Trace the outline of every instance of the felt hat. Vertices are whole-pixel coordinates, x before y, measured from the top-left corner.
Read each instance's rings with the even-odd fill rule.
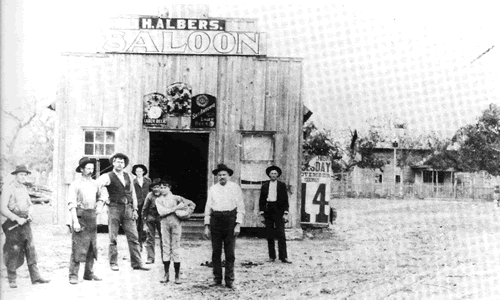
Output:
[[[139,168],[143,169],[144,173],[143,176],[147,174],[148,172],[148,170],[146,166],[142,164],[137,164],[133,166],[132,169],[131,173],[135,175],[136,175],[136,169]]]
[[[84,157],[79,160],[78,168],[77,166],[76,171],[76,172],[81,173],[81,168],[83,168],[89,163],[93,163],[93,162],[90,158],[86,157]]]
[[[109,160],[111,164],[113,164],[113,160],[116,158],[121,158],[125,160],[125,167],[127,167],[129,163],[129,159],[125,154],[121,153],[117,153],[112,156],[111,156]]]
[[[20,165],[15,167],[17,168],[10,174],[15,175],[22,172],[29,174],[31,174],[31,172],[27,169],[25,165]]]
[[[169,187],[173,187],[174,183],[171,179],[167,178],[165,178],[161,180],[160,184],[163,185],[168,185]]]
[[[278,177],[281,176],[282,172],[282,171],[279,167],[275,166],[271,166],[265,169],[267,170],[265,171],[268,176],[269,176],[270,172],[274,170],[278,172]]]
[[[156,179],[153,179],[151,184],[150,185],[150,189],[151,189],[156,186],[160,185],[162,182],[163,181],[159,178],[154,178]]]
[[[225,164],[218,164],[217,168],[212,171],[213,176],[214,175],[216,175],[221,171],[227,171],[230,177],[234,173],[232,169],[228,168]]]

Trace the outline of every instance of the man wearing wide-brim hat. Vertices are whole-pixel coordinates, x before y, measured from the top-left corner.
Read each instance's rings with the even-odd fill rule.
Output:
[[[1,214],[8,219],[2,224],[2,228],[5,234],[5,243],[3,247],[4,257],[4,262],[7,268],[7,275],[10,288],[17,288],[17,275],[16,270],[23,265],[25,257],[27,264],[31,280],[33,284],[48,283],[49,280],[44,279],[40,276],[37,265],[37,257],[30,223],[32,220],[32,212],[33,206],[27,189],[24,184],[27,176],[32,173],[24,165],[20,165],[10,174],[15,175],[14,181],[7,185],[1,195],[1,204],[0,208]]]
[[[127,238],[131,261],[131,265],[134,270],[143,270],[147,271],[150,269],[144,265],[141,258],[136,221],[138,217],[138,205],[137,198],[131,176],[123,170],[129,163],[129,159],[124,153],[116,153],[109,159],[113,166],[113,170],[100,176],[98,180],[100,186],[106,187],[102,191],[102,198],[108,206],[108,229],[110,241],[109,250],[109,259],[111,271],[119,271],[118,261],[117,238],[120,225],[122,226]]]
[[[83,157],[79,161],[76,172],[81,174],[69,186],[67,201],[72,220],[71,224],[72,234],[72,249],[69,270],[69,280],[70,284],[77,284],[79,268],[81,262],[85,262],[85,269],[83,279],[91,281],[100,281],[101,279],[95,275],[93,271],[94,259],[97,260],[97,214],[99,214],[103,206],[103,201],[101,197],[101,189],[97,181],[92,178],[94,171],[94,161],[87,157]]]
[[[225,283],[228,288],[233,288],[234,276],[235,248],[235,240],[240,232],[240,225],[243,221],[243,217],[245,212],[245,205],[243,199],[243,194],[239,185],[229,180],[229,177],[233,175],[233,170],[228,167],[224,164],[220,164],[212,171],[213,175],[217,176],[218,182],[209,188],[207,196],[207,202],[205,208],[205,217],[204,221],[205,227],[204,234],[206,238],[211,238],[212,242],[212,259],[213,265],[214,285],[221,285],[223,279],[221,258],[223,245],[225,254]]]
[[[285,229],[285,223],[288,222],[288,213],[289,207],[287,187],[285,183],[277,179],[282,175],[282,170],[276,166],[270,166],[265,171],[270,180],[263,183],[261,187],[261,191],[259,201],[259,211],[265,225],[268,244],[269,261],[274,262],[276,258],[275,241],[276,238],[278,241],[278,258],[284,263],[290,263],[287,256]]]

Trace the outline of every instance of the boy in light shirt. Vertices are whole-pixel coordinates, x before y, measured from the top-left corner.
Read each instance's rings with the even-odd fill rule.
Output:
[[[163,283],[169,282],[169,273],[170,261],[174,260],[175,279],[175,283],[180,284],[181,283],[179,275],[180,271],[180,256],[181,224],[182,220],[176,215],[175,211],[188,207],[192,212],[195,208],[195,203],[181,196],[175,195],[171,192],[171,187],[172,185],[170,181],[163,180],[160,184],[160,189],[161,195],[156,200],[156,206],[161,219],[161,228],[163,248],[163,255],[162,255],[165,273]]]

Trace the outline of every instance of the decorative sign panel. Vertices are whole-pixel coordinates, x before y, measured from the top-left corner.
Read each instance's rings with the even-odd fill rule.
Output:
[[[308,167],[303,167],[302,172],[302,200],[301,223],[306,224],[318,224],[327,226],[329,221],[330,208],[328,200],[330,199],[330,191],[332,171],[331,166],[331,162],[328,157],[323,157],[319,156],[314,158],[309,162]]]
[[[200,94],[193,97],[191,111],[192,111],[191,118],[191,128],[215,128],[216,122],[216,99],[214,96],[206,94]]]
[[[176,117],[191,116],[191,105],[192,89],[190,85],[182,82],[177,82],[168,86],[166,92],[166,96],[157,92],[148,94],[143,97],[143,124],[146,126],[159,127],[166,125],[170,117]]]

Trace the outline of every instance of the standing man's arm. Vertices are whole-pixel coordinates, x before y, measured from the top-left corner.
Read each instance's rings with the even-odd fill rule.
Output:
[[[96,200],[96,214],[100,214],[105,204],[103,199],[102,196],[102,189],[104,189],[100,187],[98,183],[96,183],[97,187]]]
[[[245,204],[243,198],[243,193],[241,188],[238,184],[235,187],[235,196],[237,209],[236,226],[235,224],[234,235],[238,236],[240,232],[241,223],[243,222],[243,218],[245,213]]]
[[[135,192],[134,184],[131,184],[132,203],[133,211],[133,220],[137,220],[138,216],[138,205],[137,196]]]
[[[259,213],[262,218],[261,221],[263,221],[264,214],[265,210],[265,207],[267,198],[266,187],[265,188],[266,183],[264,181],[261,186],[259,201]]]
[[[282,187],[281,198],[282,196],[284,214],[283,217],[286,224],[288,222],[289,204],[288,193],[286,184],[284,182],[280,182],[280,184]]]
[[[102,199],[104,204],[109,205],[109,194],[106,187],[107,186],[110,184],[110,178],[108,173],[107,173],[100,176],[97,181],[101,194],[101,199]]]
[[[152,193],[150,193],[146,196],[145,201],[142,210],[142,214],[141,214],[144,220],[146,219],[148,214],[151,201]]]
[[[204,235],[206,239],[210,239],[211,238],[210,227],[210,216],[212,208],[213,202],[212,190],[211,187],[208,191],[207,196],[207,201],[206,203],[204,215],[205,215],[204,220]]]
[[[34,206],[32,202],[31,198],[28,194],[28,204],[29,202],[28,211],[28,221],[33,221],[33,212]]]
[[[23,218],[22,218],[11,212],[8,208],[8,204],[9,200],[13,195],[13,189],[9,186],[3,190],[2,195],[1,193],[0,210],[1,214],[10,220],[16,222],[20,225],[24,225],[27,221],[27,219]]]
[[[71,183],[69,188],[68,195],[68,208],[71,214],[72,224],[71,222],[71,227],[75,232],[79,232],[81,229],[81,227],[78,220],[77,213],[77,188],[76,188],[74,183]]]

